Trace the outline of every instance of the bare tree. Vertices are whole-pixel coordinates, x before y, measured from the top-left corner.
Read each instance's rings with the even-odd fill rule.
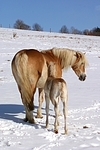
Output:
[[[82,34],[82,31],[79,30],[73,27],[71,27],[70,32],[72,34]]]
[[[33,27],[33,31],[43,31],[43,28],[37,23],[36,23],[31,27]]]
[[[70,29],[70,33],[73,34],[75,34],[75,28],[72,26]]]
[[[69,31],[67,27],[65,26],[67,25],[63,25],[60,30],[59,32],[62,33],[69,33]]]
[[[15,23],[14,26],[15,29],[22,29],[27,30],[31,30],[30,26],[26,24],[21,20],[18,19]]]
[[[86,28],[83,32],[84,35],[89,35],[90,33],[91,32],[87,29]]]
[[[92,29],[91,32],[92,34],[96,36],[100,36],[100,28],[98,27],[96,27]]]

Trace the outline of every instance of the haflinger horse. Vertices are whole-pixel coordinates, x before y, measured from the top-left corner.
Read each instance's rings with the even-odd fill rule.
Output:
[[[37,112],[37,116],[35,117],[42,117],[41,109],[43,100],[44,100],[44,91],[43,89],[48,76],[48,65],[50,62],[54,62],[56,64],[55,75],[54,77],[56,78],[60,78],[62,75],[62,70],[66,68],[71,67],[79,78],[79,80],[84,81],[86,78],[86,74],[85,69],[88,64],[85,54],[81,52],[72,50],[65,48],[52,48],[52,49],[40,51],[33,49],[25,49],[20,51],[16,53],[12,61],[12,72],[17,83],[20,94],[21,94],[22,102],[25,108],[26,114],[24,121],[28,121],[31,123],[35,123],[33,116],[33,112],[34,106],[33,101],[34,103],[34,95],[37,87],[39,90],[39,106]]]
[[[53,64],[52,61],[50,65],[49,63],[48,72],[49,76],[45,84],[44,89],[45,96],[46,106],[46,127],[47,129],[49,122],[48,124],[49,107],[50,99],[51,101],[54,106],[55,115],[54,130],[55,133],[58,133],[58,128],[59,122],[58,118],[59,114],[59,101],[61,98],[61,100],[63,104],[63,108],[64,122],[64,126],[65,134],[67,134],[67,130],[68,131],[66,123],[67,107],[68,96],[67,85],[64,79],[60,78],[55,78],[54,75],[55,71],[54,73],[55,69],[56,71],[55,66],[56,66],[54,62]]]

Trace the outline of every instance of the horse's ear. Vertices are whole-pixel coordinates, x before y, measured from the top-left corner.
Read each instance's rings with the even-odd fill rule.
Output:
[[[77,54],[73,54],[78,58],[81,58],[81,54],[78,52],[75,53]]]

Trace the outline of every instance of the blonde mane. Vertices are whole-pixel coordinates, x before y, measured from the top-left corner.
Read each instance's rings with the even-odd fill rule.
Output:
[[[62,68],[63,68],[67,69],[70,65],[72,67],[75,62],[77,57],[76,58],[77,54],[80,58],[76,65],[78,66],[82,63],[84,63],[86,67],[88,64],[88,62],[86,58],[84,53],[78,51],[70,50],[72,49],[62,48],[54,48],[51,50],[53,54],[54,55],[60,59],[61,60],[61,64]]]

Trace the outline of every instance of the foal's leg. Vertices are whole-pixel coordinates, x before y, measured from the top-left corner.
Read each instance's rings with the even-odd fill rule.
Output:
[[[45,95],[46,107],[46,128],[47,128],[49,123],[48,119],[49,113],[49,108],[50,100],[49,95],[48,97],[46,93]]]
[[[54,130],[54,131],[57,135],[58,131],[58,127],[59,121],[58,123],[59,110],[58,102],[55,101],[54,105],[55,115]]]
[[[64,127],[65,133],[66,135],[68,130],[67,127],[66,121],[67,109],[67,104],[66,100],[67,99],[63,100],[63,109],[64,121]]]
[[[39,93],[39,106],[37,110],[37,113],[36,118],[43,118],[41,110],[42,104],[44,100],[44,90],[41,88],[38,89]]]
[[[58,113],[59,111],[58,115],[61,116],[63,115],[61,113],[59,107],[60,95],[58,98]],[[58,124],[59,126],[59,121]]]

